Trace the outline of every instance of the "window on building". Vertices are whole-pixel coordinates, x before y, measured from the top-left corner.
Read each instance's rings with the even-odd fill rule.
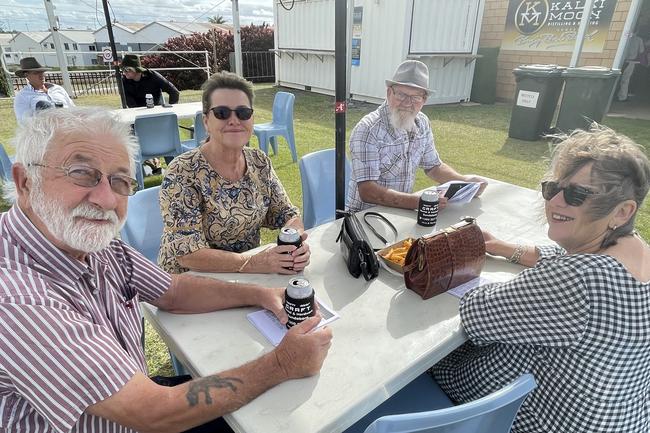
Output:
[[[93,65],[97,65],[98,63],[97,59],[91,59],[91,64]]]
[[[53,49],[55,48],[53,43],[50,43],[50,48]]]
[[[96,51],[96,47],[94,45],[90,45],[89,47],[89,51]]]
[[[9,58],[10,59],[11,58],[11,54],[5,54],[5,58]]]
[[[69,45],[68,43],[64,43],[64,46],[65,50],[69,50]]]
[[[78,45],[75,43],[73,43],[73,50],[77,51],[78,49]]]

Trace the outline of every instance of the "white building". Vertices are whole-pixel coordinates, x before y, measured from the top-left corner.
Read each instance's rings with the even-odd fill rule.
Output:
[[[179,22],[155,21],[150,23],[138,31],[136,36],[140,42],[141,50],[148,50],[157,45],[164,44],[168,39],[183,35],[188,36],[194,33],[204,33],[214,29],[221,31],[232,32],[232,26],[223,24],[216,24],[201,22]]]
[[[142,29],[147,24],[139,23],[116,23],[118,22],[112,24],[113,35],[117,51],[138,51],[142,50],[136,34],[138,30]],[[108,32],[106,26],[103,26],[95,31],[94,33],[96,48],[101,51],[102,47],[110,46]]]
[[[60,30],[59,33],[61,42],[68,66],[75,67],[97,65],[98,61],[94,35],[92,31],[72,30]],[[49,65],[58,65],[58,63],[54,47],[53,37],[50,33],[41,43],[42,51],[51,51],[52,53],[45,56]]]
[[[350,74],[350,93],[354,99],[378,103],[385,99],[386,91],[384,80],[391,77],[397,65],[406,59],[417,59],[428,65],[430,73],[429,88],[436,91],[428,99],[427,104],[450,103],[469,100],[485,0],[418,0],[398,1],[356,0],[351,3],[354,7],[351,29],[351,65],[347,66]],[[335,37],[334,0],[305,0],[297,3],[288,11],[274,3],[276,62],[276,79],[279,85],[333,94],[335,86]]]
[[[184,35],[188,36],[194,33],[203,33],[213,29],[217,29],[221,31],[232,31],[232,26],[228,25],[197,22],[155,21],[148,24],[134,23],[113,23],[113,33],[117,51],[144,51],[154,49],[158,45],[164,44],[168,39]],[[104,26],[94,32],[97,49],[100,50],[105,46],[109,46],[109,40],[106,26]]]
[[[49,36],[49,32],[37,32],[21,32],[15,35],[9,42],[8,52],[5,52],[5,62],[9,65],[15,65],[19,64],[20,59],[24,57],[34,57],[44,66],[52,66],[52,63],[48,64],[47,61],[47,55],[41,54],[29,54],[35,52],[42,52],[44,50],[41,44],[45,38]]]

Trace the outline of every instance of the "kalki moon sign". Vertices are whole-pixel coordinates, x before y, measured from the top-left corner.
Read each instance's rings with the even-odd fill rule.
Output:
[[[510,0],[501,50],[573,52],[580,22],[583,16],[584,0]],[[616,0],[594,0],[593,7],[583,46],[583,52],[602,52],[616,4]]]

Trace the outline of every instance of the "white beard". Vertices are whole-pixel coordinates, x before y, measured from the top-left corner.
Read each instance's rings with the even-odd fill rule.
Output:
[[[408,132],[413,132],[416,128],[415,120],[417,116],[418,112],[413,112],[404,110],[396,109],[389,109],[389,117],[390,123],[392,127],[398,130],[404,130]]]
[[[71,211],[67,211],[58,201],[46,198],[42,190],[41,185],[35,184],[30,197],[32,208],[51,234],[58,240],[75,250],[87,253],[97,252],[108,246],[123,226],[124,220],[120,221],[114,210],[106,211],[100,210],[86,202],[81,203]],[[104,223],[100,224],[94,223],[83,218],[107,220],[110,224]]]

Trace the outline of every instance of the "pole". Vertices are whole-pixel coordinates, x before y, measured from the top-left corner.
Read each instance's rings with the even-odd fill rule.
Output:
[[[241,33],[239,17],[239,5],[238,0],[232,0],[232,12],[233,18],[234,36],[235,64],[235,72],[243,77],[242,57],[241,42]]]
[[[347,97],[346,93],[347,47],[347,0],[336,0],[335,7],[335,132],[336,176],[336,209],[345,210],[345,172],[346,142],[345,144]]]
[[[55,47],[58,64],[62,74],[63,82],[63,86],[67,92],[71,97],[75,97],[73,90],[72,85],[67,67],[66,59],[63,51],[58,27],[54,13],[54,8],[50,0],[44,0],[44,2],[49,23],[52,37]]]
[[[102,0],[107,30],[109,38],[110,48],[111,46],[113,60],[112,64],[115,68],[115,77],[117,86],[121,101],[122,108],[127,108],[126,99],[124,93],[122,82],[119,69],[119,63],[117,54],[109,11],[107,0]]]
[[[576,40],[569,67],[576,67],[580,57],[584,42],[585,35],[588,28],[592,10],[594,1],[592,0],[585,0],[585,3],[583,7],[583,13],[576,38]]]
[[[355,1],[353,0],[347,9],[347,21],[346,32],[347,30],[346,45],[347,49],[346,54],[346,101],[350,102],[349,101],[351,90],[352,52],[351,45],[352,47],[352,30]]]

